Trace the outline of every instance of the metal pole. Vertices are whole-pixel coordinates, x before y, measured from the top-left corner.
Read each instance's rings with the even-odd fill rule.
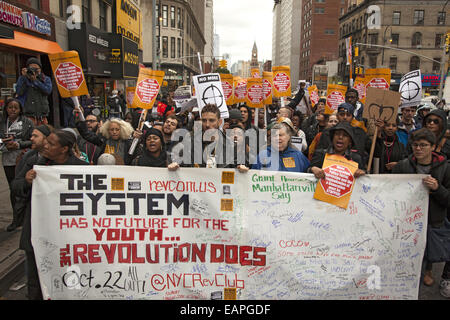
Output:
[[[157,65],[156,67],[157,61],[157,43],[156,26],[156,22],[158,18],[156,14],[156,0],[152,0],[152,10],[153,14],[152,21],[152,35],[153,33],[152,42],[152,68],[153,70],[157,70]]]
[[[355,43],[355,45],[366,46],[378,47],[383,48],[388,48],[388,49],[400,51],[415,55],[431,61],[440,63],[440,61],[435,60],[423,55],[419,54],[415,52],[397,48],[393,47],[378,45],[373,44]]]
[[[438,95],[439,99],[442,99],[443,95],[444,77],[445,65],[447,64],[445,63],[446,57],[446,44],[444,40],[441,62],[441,67],[440,82],[439,91]]]

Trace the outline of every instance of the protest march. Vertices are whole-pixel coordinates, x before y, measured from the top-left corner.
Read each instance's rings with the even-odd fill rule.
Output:
[[[299,80],[293,65],[282,63],[269,66],[246,65],[246,76],[229,72],[225,59],[217,59],[215,67],[207,69],[201,59],[207,56],[190,50],[190,63],[198,65],[198,71],[174,81],[176,72],[157,64],[145,65],[138,55],[127,55],[123,33],[122,52],[107,60],[123,59],[122,78],[134,83],[119,93],[116,82],[101,103],[92,99],[91,67],[83,51],[72,48],[17,60],[21,71],[3,104],[0,126],[1,157],[9,189],[12,214],[6,233],[20,233],[17,247],[25,253],[26,299],[36,300],[419,300],[424,286],[446,299],[450,298],[450,137],[449,106],[441,94],[431,97],[426,86],[433,79],[419,66],[403,73],[394,86],[397,71],[382,64],[361,68],[354,62],[362,45],[350,37],[345,40],[345,64],[349,75],[344,78],[327,78],[326,85],[313,79]],[[131,18],[147,19],[135,1],[112,1]],[[159,28],[171,23],[177,27],[176,10],[163,5]],[[60,102],[62,123],[53,119],[48,102],[56,97]],[[94,38],[92,30],[90,41],[111,51],[115,38]],[[134,45],[142,51],[141,38],[157,29],[130,33]],[[0,0],[0,12],[14,12],[21,8]],[[134,65],[135,77],[126,76],[125,61]],[[162,48],[155,48],[155,56],[167,54],[164,37]],[[352,8],[371,2],[362,0]],[[82,24],[89,34],[89,24]]]

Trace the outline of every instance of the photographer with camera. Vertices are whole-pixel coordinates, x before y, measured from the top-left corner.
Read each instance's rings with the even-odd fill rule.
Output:
[[[52,91],[52,83],[50,77],[45,76],[42,72],[42,65],[37,58],[33,57],[27,60],[26,67],[22,69],[22,74],[19,78],[16,85],[16,91],[17,99],[22,103],[25,116],[32,120],[35,126],[42,124],[48,124],[47,117],[49,113],[49,106],[48,97]]]

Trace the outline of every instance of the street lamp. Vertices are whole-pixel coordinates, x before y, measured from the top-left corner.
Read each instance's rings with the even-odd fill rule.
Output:
[[[387,44],[386,43],[386,33],[389,28],[391,31],[390,43],[392,43],[392,25],[390,25],[386,27],[384,31],[383,38],[383,45]],[[384,66],[384,55],[385,49],[383,46],[382,51],[382,61],[381,65]]]

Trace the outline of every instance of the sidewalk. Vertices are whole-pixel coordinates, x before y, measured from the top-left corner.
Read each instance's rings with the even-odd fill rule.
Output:
[[[0,205],[0,297],[17,281],[24,275],[24,263],[25,255],[23,251],[18,249],[21,232],[21,227],[12,232],[7,232],[6,228],[12,221],[12,210],[9,197],[9,188],[7,180],[5,176],[3,168],[0,168],[0,203],[3,205]]]

